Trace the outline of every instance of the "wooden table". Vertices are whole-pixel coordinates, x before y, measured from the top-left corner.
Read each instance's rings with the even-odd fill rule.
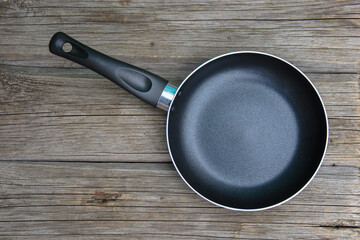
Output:
[[[185,0],[69,1],[6,0],[0,2],[0,239],[15,239],[222,239],[358,239],[360,230],[360,188],[359,184],[360,150],[360,92],[359,71],[360,49],[360,2],[356,0],[285,0],[281,1]],[[158,74],[177,86],[188,73],[205,60],[226,52],[241,50],[252,50],[268,52],[284,58],[295,64],[311,78],[324,100],[329,118],[330,136],[326,158],[314,181],[299,195],[288,203],[267,211],[255,212],[235,212],[217,207],[205,201],[191,191],[176,173],[167,151],[165,136],[166,113],[144,103],[109,81],[78,65],[50,54],[48,50],[48,40],[56,31],[62,31],[105,53]]]

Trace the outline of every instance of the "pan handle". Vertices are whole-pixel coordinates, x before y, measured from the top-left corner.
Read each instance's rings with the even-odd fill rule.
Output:
[[[99,52],[81,43],[62,32],[57,32],[51,39],[49,43],[49,49],[51,53],[63,57],[79,64],[94,71],[110,80],[151,105],[156,106],[162,109],[167,110],[175,94],[176,88],[169,85],[167,85],[168,81],[160,77],[145,70],[120,61]],[[169,89],[173,93],[169,95]],[[168,101],[170,97],[170,103]]]

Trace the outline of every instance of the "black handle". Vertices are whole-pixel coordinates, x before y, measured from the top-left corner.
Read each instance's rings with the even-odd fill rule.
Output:
[[[49,49],[51,53],[65,58],[82,65],[94,71],[107,78],[136,96],[154,106],[157,106],[158,101],[168,81],[158,76],[147,71],[115,59],[99,52],[79,42],[62,32],[57,32],[51,39],[49,43]],[[67,50],[65,44],[69,45]]]

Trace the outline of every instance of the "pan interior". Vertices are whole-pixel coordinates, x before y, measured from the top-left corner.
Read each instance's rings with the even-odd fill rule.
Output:
[[[285,200],[301,189],[309,180],[315,172],[321,160],[326,143],[326,118],[322,104],[315,90],[303,75],[290,65],[276,58],[267,55],[252,53],[242,53],[225,56],[208,63],[193,73],[181,87],[172,105],[168,121],[168,141],[175,165],[187,183],[196,191],[209,200],[228,207],[244,209],[254,209],[267,207]]]

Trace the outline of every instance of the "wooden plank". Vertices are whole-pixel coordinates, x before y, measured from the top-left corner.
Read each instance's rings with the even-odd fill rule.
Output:
[[[28,238],[32,231],[36,230],[40,236],[52,237],[58,235],[69,237],[76,237],[82,235],[96,236],[102,239],[103,235],[117,235],[118,238],[125,239],[131,238],[136,239],[151,239],[155,236],[161,239],[213,239],[217,238],[222,239],[258,239],[260,234],[263,239],[276,239],[279,237],[290,237],[296,239],[316,239],[321,238],[334,239],[334,234],[340,234],[350,239],[356,239],[358,235],[357,229],[349,228],[321,227],[314,229],[309,226],[294,226],[290,224],[271,224],[267,225],[247,223],[242,224],[236,223],[227,223],[201,222],[194,224],[190,224],[180,221],[152,221],[154,222],[143,221],[56,221],[47,226],[42,222],[11,222],[8,224],[9,228],[0,228],[6,237],[19,236],[8,231],[11,229],[22,229],[23,234],[22,237]],[[283,234],[291,229],[290,235]],[[76,229],[73,228],[76,224]]]
[[[0,43],[4,52],[0,52],[0,63],[19,65],[44,67],[55,66],[77,66],[67,61],[58,59],[48,53],[47,46],[49,39],[54,32],[58,30],[67,32],[104,52],[147,68],[151,70],[159,68],[158,74],[171,73],[177,65],[197,61],[195,66],[209,58],[225,52],[237,50],[260,50],[274,53],[292,61],[301,67],[305,66],[313,71],[324,72],[328,71],[357,73],[357,58],[359,50],[358,14],[356,14],[359,7],[356,1],[311,1],[300,4],[296,1],[274,3],[259,1],[247,5],[218,1],[207,4],[195,2],[190,5],[175,4],[171,1],[167,2],[149,2],[141,4],[132,2],[124,6],[115,1],[109,1],[105,3],[97,3],[64,1],[60,3],[46,1],[42,3],[24,1],[23,5],[7,7],[4,2],[2,22],[0,24],[0,32],[7,32],[0,39]],[[329,7],[323,10],[324,3]],[[24,56],[23,52],[31,53]],[[337,17],[331,17],[335,12]],[[28,27],[30,24],[36,28]]]
[[[98,78],[80,78],[79,74],[73,81],[69,81],[70,76],[66,78],[60,77],[52,77],[52,82],[47,81],[49,76],[25,75],[20,75],[10,72],[2,72],[0,78],[2,85],[0,99],[2,103],[0,107],[0,146],[3,150],[0,154],[0,159],[7,160],[37,159],[61,161],[59,160],[110,161],[169,161],[166,144],[165,129],[166,113],[147,105],[129,94],[112,83]],[[330,142],[327,154],[334,157],[349,156],[360,157],[360,134],[358,130],[360,125],[360,93],[358,80],[354,74],[344,74],[337,76],[336,81],[332,78],[333,74],[310,74],[324,100],[328,112],[330,128]],[[12,131],[14,126],[18,131]]]
[[[255,237],[254,232],[260,233],[262,227],[268,228],[275,226],[274,232],[267,230],[264,234],[264,238],[271,238],[272,234],[285,237],[287,233],[283,225],[297,230],[291,234],[297,234],[301,237],[330,236],[334,230],[353,237],[359,234],[360,217],[358,208],[360,191],[358,177],[359,167],[351,166],[324,165],[315,179],[305,191],[288,203],[268,211],[248,213],[239,213],[216,207],[197,196],[181,181],[171,164],[127,163],[120,164],[82,163],[17,163],[1,162],[0,166],[1,186],[0,212],[2,217],[1,222],[6,222],[12,226],[22,223],[22,235],[34,227],[38,234],[55,234],[61,227],[71,223],[81,232],[77,234],[91,234],[82,224],[87,221],[88,225],[96,228],[103,224],[107,225],[106,230],[96,234],[105,234],[115,231],[119,234],[134,234],[145,231],[149,224],[159,227],[166,225],[160,231],[169,235],[175,234],[174,229],[183,229],[182,234],[190,236],[196,228],[200,237],[206,237],[219,234],[223,238],[237,230],[242,225],[240,237]],[[4,234],[17,236],[17,232],[13,232],[3,228],[0,222],[0,231]],[[41,227],[44,222],[52,222],[55,224],[45,228]],[[119,226],[117,230],[111,228],[112,224]],[[149,233],[157,233],[154,229],[149,229]],[[197,227],[191,229],[189,222]],[[323,188],[330,183],[332,188]],[[213,229],[210,234],[206,230]],[[353,163],[359,163],[354,158]],[[316,233],[320,235],[310,235]]]

